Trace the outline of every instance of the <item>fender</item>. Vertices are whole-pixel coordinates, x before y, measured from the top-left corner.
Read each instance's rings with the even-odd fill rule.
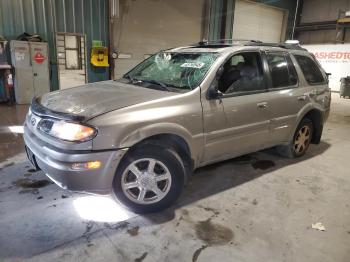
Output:
[[[324,110],[319,104],[315,103],[308,103],[299,111],[296,118],[296,122],[295,122],[293,127],[290,130],[289,138],[288,142],[292,140],[295,132],[300,122],[310,111],[315,110],[319,111],[323,117],[324,113]],[[321,126],[323,126],[323,122],[322,121]]]
[[[119,146],[123,148],[129,148],[142,141],[143,140],[156,135],[168,134],[171,135],[176,135],[184,139],[187,144],[189,148],[191,153],[191,158],[195,161],[194,165],[196,166],[200,159],[203,151],[204,146],[203,139],[203,134],[193,135],[186,129],[182,126],[178,124],[172,123],[156,123],[144,126],[136,130],[129,134],[120,141]]]

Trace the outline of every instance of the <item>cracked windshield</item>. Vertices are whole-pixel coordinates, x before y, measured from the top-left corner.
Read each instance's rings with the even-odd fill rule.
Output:
[[[149,58],[125,75],[124,77],[129,79],[133,82],[147,82],[159,85],[164,87],[168,87],[186,90],[189,90],[193,89],[199,85],[205,76],[207,72],[218,56],[218,53],[179,53],[161,52]]]

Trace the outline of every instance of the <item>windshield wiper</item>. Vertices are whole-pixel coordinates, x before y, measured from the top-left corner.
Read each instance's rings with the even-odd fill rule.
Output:
[[[135,80],[135,79],[129,75],[125,75],[124,77],[123,75],[123,78],[128,79],[131,83],[136,81]]]
[[[164,83],[156,80],[150,79],[140,79],[134,78],[129,75],[127,75],[123,77],[129,80],[131,84],[141,83],[145,82],[144,83],[156,84],[158,86],[162,87],[163,90],[170,91],[170,92],[173,91],[169,89],[169,87],[173,88],[178,89],[178,87],[174,85]]]
[[[168,87],[168,85],[159,81],[155,80],[139,80],[139,81],[148,83],[155,84],[162,87],[163,89],[167,91],[171,91]]]

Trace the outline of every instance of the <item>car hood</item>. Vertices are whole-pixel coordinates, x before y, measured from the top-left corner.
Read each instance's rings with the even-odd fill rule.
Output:
[[[42,96],[39,103],[49,111],[52,111],[59,114],[76,116],[86,120],[111,111],[136,104],[161,98],[175,95],[177,93],[156,90],[114,81],[104,81],[81,86],[49,93]]]

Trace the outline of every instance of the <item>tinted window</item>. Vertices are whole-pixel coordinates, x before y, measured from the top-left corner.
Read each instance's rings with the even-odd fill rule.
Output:
[[[219,81],[219,90],[225,94],[236,93],[257,92],[255,91],[265,90],[264,80],[262,66],[260,54],[256,52],[244,52],[233,56],[223,65],[224,69],[223,73]]]
[[[291,62],[289,57],[282,53],[279,54],[275,53],[268,53],[267,55],[267,59],[269,67],[272,83],[272,87],[274,88],[278,88],[292,86],[296,84],[297,82],[297,77],[295,69],[292,63]]]
[[[323,83],[326,81],[325,80],[319,68],[314,60],[309,57],[301,55],[294,55],[303,73],[306,80],[309,84],[316,84]]]

